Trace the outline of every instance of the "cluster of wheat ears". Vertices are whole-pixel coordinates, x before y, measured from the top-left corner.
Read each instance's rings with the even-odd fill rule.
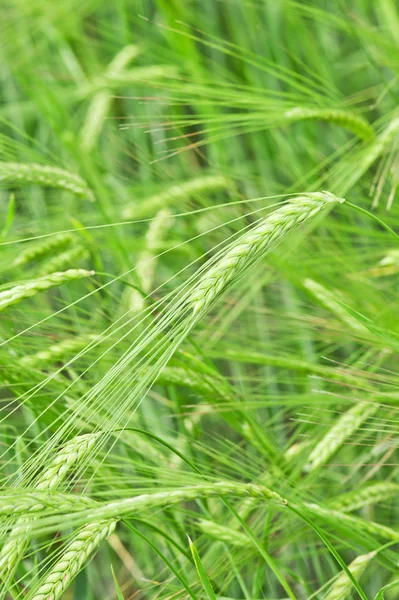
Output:
[[[381,0],[377,8],[358,0],[349,8],[309,2],[187,2],[123,0],[115,4],[69,0],[58,7],[46,0],[30,8],[11,0],[1,31],[5,41],[1,65],[0,144],[0,250],[3,256],[0,291],[0,599],[13,600],[180,598],[219,600],[350,600],[394,600],[399,584],[398,470],[396,465],[398,382],[395,359],[398,348],[397,295],[399,220],[394,199],[399,175],[399,120],[397,102],[399,11],[392,0]],[[270,28],[266,48],[252,37],[259,25]]]

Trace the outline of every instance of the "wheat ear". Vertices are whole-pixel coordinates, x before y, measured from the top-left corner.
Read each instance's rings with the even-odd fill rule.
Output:
[[[397,483],[389,482],[377,482],[360,489],[340,495],[329,502],[329,505],[332,509],[345,512],[350,512],[371,504],[375,504],[379,502],[385,502],[390,498],[398,496],[399,492],[399,486]]]
[[[38,478],[34,489],[49,491],[53,490],[61,484],[72,467],[81,462],[94,446],[98,438],[99,434],[89,434],[76,437],[64,445],[49,465]],[[23,556],[27,545],[27,532],[29,531],[31,520],[24,518],[20,518],[11,531],[9,540],[5,543],[0,552],[0,580],[7,582],[11,578],[13,573]]]
[[[55,272],[45,276],[30,280],[6,290],[0,293],[0,312],[12,305],[16,304],[25,299],[34,296],[39,293],[66,283],[95,275],[94,271],[90,271],[82,269],[68,269],[70,270],[59,272]]]
[[[218,175],[207,175],[198,178],[172,185],[161,192],[155,195],[145,199],[138,204],[137,203],[127,206],[122,213],[123,218],[128,219],[135,219],[150,215],[178,201],[187,199],[201,192],[214,191],[229,187],[229,182],[224,176]]]
[[[310,454],[307,463],[304,468],[305,471],[309,472],[323,465],[335,454],[345,441],[349,437],[358,430],[361,425],[378,410],[379,406],[377,403],[358,403],[341,415],[337,421],[315,447]]]
[[[46,349],[35,354],[26,356],[21,359],[20,365],[35,368],[44,368],[47,364],[62,361],[67,357],[79,352],[87,347],[91,343],[100,339],[98,335],[94,334],[87,334],[68,338],[56,344],[52,344]]]
[[[342,572],[335,581],[331,587],[324,600],[346,600],[349,596],[353,588],[353,584],[346,572]],[[357,581],[361,576],[370,562],[376,555],[375,551],[359,556],[348,565],[348,569]]]
[[[37,184],[46,187],[52,187],[67,190],[79,196],[85,197],[93,199],[93,194],[84,180],[78,176],[56,167],[45,166],[38,164],[30,164],[7,162],[0,162],[0,181],[8,182],[12,184]]]
[[[231,545],[239,547],[245,547],[251,544],[251,540],[244,534],[229,527],[223,526],[212,521],[201,519],[198,522],[199,529],[208,536]]]
[[[27,248],[20,253],[13,262],[13,266],[23,266],[31,262],[42,259],[51,254],[56,250],[60,250],[70,245],[73,241],[73,236],[68,233],[63,234],[59,234],[43,240],[41,242]]]
[[[76,245],[55,256],[50,260],[43,265],[40,270],[40,275],[44,276],[53,273],[51,272],[61,271],[69,268],[73,265],[77,265],[79,261],[89,258],[89,251],[81,245]]]
[[[29,600],[58,600],[88,559],[100,542],[107,538],[114,529],[118,521],[124,514],[135,513],[195,499],[199,497],[207,497],[224,495],[243,496],[250,496],[273,501],[284,505],[288,502],[278,494],[265,487],[251,484],[243,484],[224,482],[219,482],[212,484],[205,484],[169,491],[151,494],[145,494],[132,498],[108,503],[88,511],[88,518],[93,521],[81,529],[62,555],[60,559],[45,577],[36,590],[29,596]],[[95,517],[101,513],[102,516],[97,521]]]
[[[208,269],[195,286],[195,290],[191,295],[189,300],[195,314],[204,313],[217,297],[230,285],[239,278],[254,264],[270,251],[289,234],[316,215],[324,208],[338,202],[343,203],[344,199],[339,198],[328,192],[319,193],[311,193],[295,198],[263,219],[259,224],[241,236],[235,243],[231,245],[226,253],[215,265]]]
[[[29,600],[58,600],[67,588],[100,543],[109,537],[116,527],[117,520],[108,520],[101,522],[97,522],[89,524],[82,528],[69,544],[60,558],[44,578],[44,580],[29,596]]]
[[[92,500],[83,496],[46,490],[40,491],[27,491],[24,489],[20,490],[15,490],[15,493],[3,494],[0,495],[0,517],[16,517],[19,515],[30,516],[45,510],[50,510],[56,513],[65,513],[75,511],[78,509],[93,508],[96,503]],[[10,536],[14,535],[14,529],[10,534]]]
[[[336,109],[311,108],[301,107],[294,107],[284,113],[284,118],[290,122],[294,122],[308,120],[320,120],[337,124],[347,129],[366,141],[372,140],[375,136],[375,132],[371,125],[362,117],[352,112],[346,110]]]

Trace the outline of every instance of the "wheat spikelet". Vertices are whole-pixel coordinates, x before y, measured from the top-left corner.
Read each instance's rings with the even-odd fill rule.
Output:
[[[351,512],[368,505],[386,501],[390,498],[395,497],[399,494],[399,485],[391,482],[379,482],[368,485],[368,486],[339,496],[330,501],[329,505],[332,509],[345,512]]]
[[[82,246],[77,245],[54,257],[43,265],[39,272],[41,276],[47,275],[55,272],[70,268],[72,265],[76,265],[78,261],[85,259],[89,256],[88,250]]]
[[[0,182],[6,182],[13,185],[32,184],[37,184],[46,187],[52,187],[66,190],[71,192],[76,195],[93,199],[93,194],[83,179],[62,169],[38,164],[30,164],[7,162],[0,162]]]
[[[328,192],[308,194],[295,198],[263,219],[257,226],[245,233],[233,244],[222,258],[203,275],[196,285],[189,301],[192,306],[195,315],[206,311],[217,297],[230,285],[239,278],[253,265],[299,226],[318,214],[324,208],[334,203],[345,201]]]
[[[305,471],[309,472],[325,464],[338,450],[347,439],[370,417],[375,414],[379,407],[376,403],[365,404],[363,403],[358,403],[341,415],[337,421],[311,452],[309,456],[308,461],[304,468]]]
[[[13,266],[23,266],[29,263],[43,258],[57,250],[63,249],[68,246],[73,242],[73,235],[66,233],[56,235],[44,240],[39,243],[32,246],[21,252],[13,262]]]
[[[218,190],[228,187],[229,182],[224,176],[218,175],[208,175],[170,186],[163,191],[142,201],[138,204],[133,204],[126,207],[122,212],[123,219],[137,219],[154,213],[177,201],[187,199],[196,194],[202,192]]]
[[[12,305],[16,304],[25,299],[34,296],[39,293],[66,283],[94,275],[94,271],[89,271],[82,269],[71,269],[61,272],[55,272],[45,276],[34,279],[13,287],[0,293],[0,312]]]
[[[47,574],[42,582],[38,586],[28,597],[32,600],[58,600],[102,541],[108,538],[115,528],[118,520],[107,520],[107,521],[91,523],[81,529],[67,547],[60,558]]]
[[[323,600],[346,600],[349,596],[353,588],[353,584],[346,572],[342,572],[335,581],[329,590],[329,591]],[[349,570],[356,580],[360,579],[361,576],[371,561],[375,557],[376,553],[375,551],[359,556],[348,565]]]
[[[351,131],[361,138],[367,141],[372,140],[375,136],[375,131],[365,119],[354,113],[346,110],[336,109],[307,108],[305,107],[294,107],[284,113],[284,118],[290,122],[294,122],[306,120],[320,120],[337,124]]]
[[[35,489],[49,491],[53,490],[61,484],[72,467],[80,462],[90,451],[94,446],[100,434],[88,434],[79,436],[66,443],[38,478],[35,485]],[[20,518],[11,531],[9,540],[3,546],[0,552],[0,579],[6,583],[9,581],[23,556],[27,545],[28,533],[31,526],[31,520],[24,518]],[[69,510],[72,510],[72,505]]]
[[[35,368],[42,368],[48,364],[51,363],[62,361],[67,357],[79,352],[85,348],[92,342],[99,340],[99,336],[95,334],[87,334],[83,335],[77,336],[63,340],[59,343],[50,345],[47,349],[39,352],[35,354],[23,357],[19,363],[23,366]]]

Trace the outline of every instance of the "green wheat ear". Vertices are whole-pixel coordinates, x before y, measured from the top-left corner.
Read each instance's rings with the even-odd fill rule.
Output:
[[[107,521],[91,523],[83,527],[73,539],[70,543],[58,562],[54,565],[45,577],[43,582],[29,596],[29,600],[58,600],[69,586],[72,581],[95,550],[103,540],[107,539],[114,530],[118,520],[105,520]]]
[[[191,294],[189,301],[192,306],[194,314],[200,314],[205,313],[217,297],[221,295],[233,282],[242,277],[247,270],[269,252],[288,235],[326,208],[336,203],[342,203],[346,200],[337,197],[329,192],[320,192],[316,193],[310,193],[294,198],[262,220],[259,224],[245,233],[235,242],[215,265],[208,269],[195,286],[195,291]]]
[[[335,581],[329,591],[324,600],[346,600],[349,596],[353,588],[353,584],[346,572],[342,572]],[[351,562],[348,568],[357,581],[364,572],[371,561],[376,555],[375,551],[359,556]]]
[[[0,312],[15,304],[16,304],[27,298],[32,297],[39,293],[61,285],[67,283],[88,277],[93,276],[96,272],[83,269],[69,269],[68,271],[56,272],[31,280],[6,290],[0,293]]]
[[[66,190],[79,196],[86,197],[92,200],[94,199],[92,192],[84,180],[80,177],[62,169],[38,164],[30,164],[7,162],[0,162],[0,181],[16,185],[36,184],[45,187],[52,187]]]
[[[96,433],[92,433],[76,437],[66,443],[42,473],[34,486],[36,490],[43,491],[49,491],[54,490],[62,484],[71,469],[82,461],[90,452],[93,448],[100,434]],[[23,556],[28,543],[29,520],[22,516],[17,522],[11,532],[9,538],[0,551],[0,581],[7,583],[9,581]]]

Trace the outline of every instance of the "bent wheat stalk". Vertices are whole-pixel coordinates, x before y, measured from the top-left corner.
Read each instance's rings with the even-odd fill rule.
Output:
[[[213,483],[204,483],[172,490],[144,494],[134,497],[124,498],[109,502],[97,503],[88,509],[81,510],[77,504],[76,511],[68,513],[68,525],[79,525],[90,522],[98,522],[110,519],[120,519],[131,514],[137,514],[201,498],[206,498],[222,496],[257,498],[261,501],[269,501],[281,506],[286,506],[289,502],[279,494],[266,486],[246,483],[221,481]],[[60,517],[44,516],[35,525],[35,531],[48,533],[58,530],[60,525]]]
[[[96,272],[83,269],[68,269],[70,270],[59,272],[55,272],[45,276],[30,280],[6,290],[0,293],[0,312],[12,305],[16,304],[25,299],[34,296],[39,293],[66,283],[88,277],[93,276]]]

